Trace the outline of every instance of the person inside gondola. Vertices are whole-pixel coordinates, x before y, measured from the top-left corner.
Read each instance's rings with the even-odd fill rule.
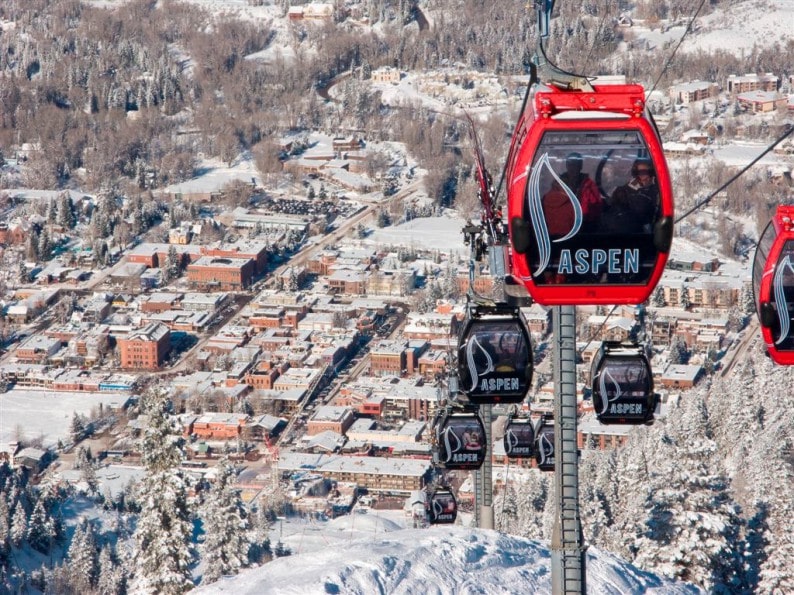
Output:
[[[581,206],[583,219],[582,231],[587,232],[592,230],[598,223],[604,206],[604,202],[596,184],[587,173],[582,172],[584,161],[582,155],[577,152],[570,152],[566,158],[566,171],[559,175],[562,181],[577,197]]]
[[[481,436],[479,431],[475,429],[466,429],[463,434],[462,439],[464,451],[478,451],[481,447]]]
[[[642,158],[634,161],[631,171],[632,177],[628,183],[615,189],[609,201],[602,226],[602,231],[608,233],[650,233],[659,207],[659,192],[651,160]]]

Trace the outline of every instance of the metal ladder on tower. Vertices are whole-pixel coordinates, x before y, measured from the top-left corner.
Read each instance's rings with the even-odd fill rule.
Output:
[[[553,322],[556,338],[554,342],[555,430],[555,518],[551,546],[552,574],[552,590],[555,595],[584,594],[586,590],[585,544],[583,538],[579,507],[577,426],[576,363],[576,325],[575,306],[558,306],[553,308]]]

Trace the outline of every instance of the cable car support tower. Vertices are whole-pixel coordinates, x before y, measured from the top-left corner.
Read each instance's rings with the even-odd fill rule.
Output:
[[[555,512],[551,543],[551,557],[552,591],[555,595],[586,594],[586,550],[580,517],[577,433],[576,364],[576,321],[575,306],[553,306],[552,321],[556,340],[553,347],[554,387]],[[538,16],[539,37],[535,62],[543,76],[552,79],[554,83],[564,88],[593,89],[585,77],[561,71],[547,62],[543,48],[543,40],[549,37],[549,20],[555,0],[535,0]]]

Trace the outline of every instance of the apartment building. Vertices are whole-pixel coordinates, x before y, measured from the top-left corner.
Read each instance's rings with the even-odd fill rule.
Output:
[[[124,336],[116,337],[121,367],[129,369],[148,369],[153,370],[160,367],[170,351],[170,329],[164,324],[157,322],[153,322],[144,327],[133,331]]]

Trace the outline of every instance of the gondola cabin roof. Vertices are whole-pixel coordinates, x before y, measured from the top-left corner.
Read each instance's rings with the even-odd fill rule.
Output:
[[[604,117],[611,118],[642,117],[645,109],[645,93],[642,85],[593,85],[594,92],[561,90],[550,86],[547,90],[539,89],[534,96],[534,102],[538,116],[544,118],[576,117],[580,119]]]

